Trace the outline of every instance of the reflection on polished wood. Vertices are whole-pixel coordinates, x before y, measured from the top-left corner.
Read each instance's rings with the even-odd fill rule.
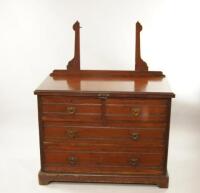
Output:
[[[95,77],[90,78],[68,77],[54,77],[48,76],[35,92],[36,93],[41,94],[47,92],[45,91],[70,92],[107,92],[111,93],[116,92],[123,94],[124,93],[132,93],[132,95],[138,94],[145,95],[148,93],[151,94],[159,96],[164,96],[169,97],[169,96],[173,97],[174,95],[171,91],[170,89],[166,78],[162,78],[156,77],[151,79],[147,77],[139,78],[140,77],[134,78],[122,78],[124,77],[118,78],[93,78]]]

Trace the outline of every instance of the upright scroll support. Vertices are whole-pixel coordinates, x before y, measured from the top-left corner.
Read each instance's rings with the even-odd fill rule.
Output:
[[[67,69],[69,71],[76,71],[80,70],[80,25],[78,21],[76,21],[73,26],[73,30],[75,31],[75,42],[74,55],[73,59],[68,62]]]
[[[138,21],[136,24],[136,37],[135,52],[135,71],[140,71],[140,72],[144,71],[148,71],[148,66],[147,66],[146,62],[143,61],[141,57],[140,44],[140,33],[142,30],[142,26]]]

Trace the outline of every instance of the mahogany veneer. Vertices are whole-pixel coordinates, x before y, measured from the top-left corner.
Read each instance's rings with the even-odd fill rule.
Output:
[[[38,111],[40,138],[41,170],[39,173],[39,184],[46,184],[53,181],[90,182],[125,183],[154,184],[160,187],[168,187],[167,161],[170,121],[171,98],[175,96],[170,90],[168,86],[167,81],[162,72],[149,72],[147,65],[140,57],[140,52],[136,54],[136,72],[126,71],[80,71],[79,23],[75,22],[74,28],[76,36],[75,41],[75,56],[69,63],[67,70],[56,70],[48,76],[35,92],[38,98]],[[141,27],[137,22],[136,29],[137,33],[141,31]],[[139,40],[136,43],[136,49],[140,49]],[[138,33],[135,38],[140,38]]]

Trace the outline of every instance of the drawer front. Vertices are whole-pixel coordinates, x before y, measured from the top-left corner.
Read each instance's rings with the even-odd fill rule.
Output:
[[[44,140],[47,142],[60,142],[65,143],[69,148],[69,144],[75,144],[81,148],[84,144],[88,144],[89,147],[93,143],[101,145],[102,144],[118,144],[123,146],[140,147],[159,147],[164,146],[164,133],[165,135],[164,129],[144,129],[124,128],[94,127],[66,127],[53,126],[49,127],[44,127]]]
[[[66,96],[42,96],[41,100],[42,104],[83,104],[87,105],[94,104],[101,104],[101,100],[97,98],[87,97],[82,97]]]
[[[101,121],[101,106],[102,106],[99,99],[92,98],[76,97],[55,96],[46,96],[42,98],[42,120],[47,121],[76,121],[84,122],[89,121],[93,122],[97,121]]]
[[[108,127],[113,127],[120,128],[118,127],[125,128],[143,128],[150,129],[148,128],[162,129],[166,129],[167,127],[167,122],[145,122],[121,121],[117,121],[111,120],[113,121],[107,121],[106,123]],[[80,126],[89,127],[87,126],[94,127],[102,127],[102,123],[100,122],[92,122],[91,120],[87,122],[75,122],[61,121],[57,122],[50,120],[46,121],[43,121],[43,126],[46,127],[68,127]]]
[[[72,152],[55,152],[45,151],[44,162],[44,171],[60,172],[83,173],[114,174],[158,174],[162,173],[163,161],[163,155],[161,154],[150,153],[146,154],[132,153],[118,153],[114,152],[104,153],[92,153],[78,152],[80,153]]]
[[[168,102],[166,99],[149,99],[141,98],[143,99],[139,98],[122,98],[124,99],[118,98],[107,98],[106,103],[109,104],[116,104],[123,105],[121,104],[128,105],[126,104],[131,105],[150,105],[155,106],[159,105],[163,106],[167,106]]]
[[[42,116],[42,120],[45,121],[61,121],[76,122],[74,123],[81,122],[79,123],[84,122],[101,122],[102,118],[101,119],[101,114],[76,114],[72,115],[68,114],[50,113],[44,113]]]
[[[67,114],[71,115],[88,114],[101,114],[101,105],[97,104],[98,105],[94,105],[74,104],[43,104],[42,107],[43,113],[48,113]]]
[[[118,121],[131,121],[154,122],[162,122],[166,121],[167,117],[167,100],[161,99],[162,100],[144,99],[126,99],[122,100],[118,99],[107,99],[106,102],[106,118],[109,122],[109,120]]]
[[[60,141],[61,142],[55,141],[44,141],[43,144],[44,149],[48,151],[56,150],[59,151],[65,151],[63,152],[70,151],[78,152],[80,151],[99,152],[140,152],[159,153],[164,151],[165,147],[164,145],[160,145],[159,142],[153,142],[153,141],[142,144],[130,142],[131,143],[115,143],[106,143],[98,140],[86,141],[74,141],[70,140],[66,142]]]
[[[141,123],[150,122],[167,122],[167,100],[163,99],[155,100],[157,99],[126,99],[108,98],[103,101],[97,98],[83,97],[78,97],[56,96],[43,96],[42,99],[42,121],[52,121],[87,122],[100,122],[110,125],[110,122],[143,122]]]

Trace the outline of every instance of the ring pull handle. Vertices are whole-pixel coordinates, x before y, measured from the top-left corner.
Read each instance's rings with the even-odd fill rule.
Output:
[[[71,106],[67,107],[67,113],[71,115],[75,114],[76,110],[76,108]]]
[[[138,165],[138,159],[137,158],[133,158],[130,160],[130,164],[135,167],[136,166]]]
[[[69,165],[73,166],[77,164],[77,158],[73,156],[70,156],[70,158],[69,156],[67,160]]]
[[[132,111],[132,115],[135,117],[138,117],[140,114],[141,110],[138,108],[132,108],[131,111]]]
[[[132,140],[137,141],[139,138],[139,134],[137,133],[132,133],[131,136]]]

